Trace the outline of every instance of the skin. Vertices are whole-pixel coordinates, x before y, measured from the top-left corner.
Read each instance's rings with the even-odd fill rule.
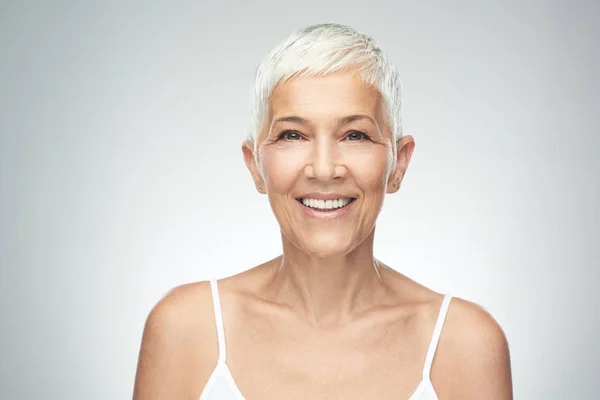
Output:
[[[346,71],[319,77],[297,77],[276,87],[271,95],[269,113],[255,143],[246,142],[242,147],[245,162],[260,193],[266,194],[281,228],[283,255],[218,283],[225,328],[228,368],[246,399],[409,399],[420,382],[424,359],[443,296],[417,283],[373,257],[374,228],[385,197],[396,192],[407,169],[415,144],[411,135],[395,141],[387,123],[378,92],[362,82],[358,76]],[[216,364],[218,350],[210,285],[205,281],[176,287],[163,297],[148,316],[144,330],[134,390],[134,399],[198,399]],[[509,351],[505,335],[496,321],[477,304],[455,297],[451,302],[429,377],[440,399],[513,399]],[[296,198],[311,192],[334,192],[357,198],[348,213],[337,220],[323,221],[307,218]]]

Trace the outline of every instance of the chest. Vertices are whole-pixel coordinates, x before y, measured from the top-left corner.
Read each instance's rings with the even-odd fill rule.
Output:
[[[427,350],[427,341],[424,326],[417,321],[408,319],[399,319],[395,321],[372,321],[342,329],[314,329],[301,325],[256,321],[248,321],[228,335],[227,357],[228,371],[239,390],[247,400],[258,399],[343,399],[347,400],[368,398],[408,400],[421,383],[423,367]]]

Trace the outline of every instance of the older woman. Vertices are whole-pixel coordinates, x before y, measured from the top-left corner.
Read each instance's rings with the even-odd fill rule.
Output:
[[[258,68],[252,113],[254,128],[241,150],[258,192],[266,194],[281,229],[283,255],[229,278],[183,285],[171,290],[151,311],[144,330],[134,392],[134,399],[266,400],[271,399],[394,399],[427,400],[512,399],[512,388],[508,346],[502,330],[490,315],[473,302],[434,292],[375,259],[373,252],[375,225],[385,197],[398,191],[415,146],[413,138],[402,133],[400,117],[400,86],[396,70],[372,39],[344,25],[322,24],[299,30],[274,48]]]

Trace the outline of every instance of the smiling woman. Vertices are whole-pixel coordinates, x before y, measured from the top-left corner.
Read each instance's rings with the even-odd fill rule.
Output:
[[[199,399],[206,400],[261,399],[441,399],[512,399],[512,387],[508,346],[502,330],[489,314],[472,302],[430,290],[375,258],[373,251],[375,224],[386,196],[398,191],[415,146],[413,137],[402,134],[400,114],[400,85],[396,70],[371,38],[343,24],[320,24],[301,29],[276,46],[258,68],[252,109],[253,129],[242,146],[243,157],[259,192],[266,195],[281,229],[283,255],[234,276],[179,286],[170,291],[151,311],[144,330],[133,399]]]

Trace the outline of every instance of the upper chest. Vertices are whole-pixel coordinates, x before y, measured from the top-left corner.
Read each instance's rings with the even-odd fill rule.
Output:
[[[293,398],[330,399],[408,399],[421,382],[425,357],[434,322],[426,307],[418,309],[391,309],[370,315],[346,326],[335,328],[317,328],[277,314],[249,308],[230,313],[223,318],[226,329],[227,359],[228,368],[236,384],[247,399]]]

